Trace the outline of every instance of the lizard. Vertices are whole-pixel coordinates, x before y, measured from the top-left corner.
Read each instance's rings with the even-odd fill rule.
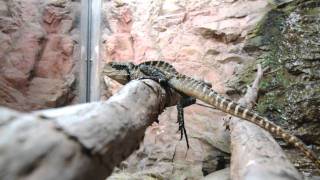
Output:
[[[280,137],[287,143],[292,145],[298,149],[316,165],[320,170],[320,161],[314,152],[307,147],[299,138],[289,133],[281,127],[270,121],[267,118],[260,115],[256,112],[240,105],[233,101],[220,95],[209,86],[208,84],[185,75],[178,72],[175,69],[171,64],[163,61],[148,61],[136,65],[131,62],[124,63],[120,62],[111,62],[106,65],[103,70],[103,74],[115,80],[121,84],[125,84],[132,80],[148,78],[158,81],[161,85],[166,85],[175,90],[182,95],[182,106],[180,103],[180,108],[193,104],[195,100],[193,99],[198,99],[226,113],[240,118],[257,125],[267,131],[272,135]],[[186,131],[183,126],[185,122],[179,122],[179,129],[182,135],[184,133],[187,140]],[[178,107],[178,121],[181,121],[181,114],[179,115],[179,110],[181,112]],[[182,119],[183,117],[183,110],[182,112]]]

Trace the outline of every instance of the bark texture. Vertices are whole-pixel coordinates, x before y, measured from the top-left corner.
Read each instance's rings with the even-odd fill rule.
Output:
[[[137,148],[144,135],[145,129],[155,120],[165,107],[166,99],[165,91],[156,83],[149,80],[143,81],[132,81],[127,85],[118,93],[105,102],[97,102],[56,109],[40,111],[29,114],[20,113],[9,109],[0,108],[0,179],[5,180],[20,179],[45,180],[69,180],[104,179],[112,172],[113,168],[132,153]]]
[[[233,117],[230,124],[231,136],[231,179],[239,180],[250,179],[262,179],[285,180],[298,180],[303,179],[301,175],[290,162],[278,144],[268,132],[253,124],[242,120],[238,118]],[[258,85],[262,77],[263,73],[260,66],[258,66],[258,71],[257,76],[252,86],[248,88],[246,95],[238,101],[239,103],[244,106],[251,108],[256,101],[258,90]]]

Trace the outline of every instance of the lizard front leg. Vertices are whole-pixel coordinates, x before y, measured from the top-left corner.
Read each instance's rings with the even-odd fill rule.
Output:
[[[190,148],[187,133],[185,128],[184,119],[184,112],[183,108],[189,106],[193,104],[195,104],[196,100],[195,98],[187,96],[187,95],[180,93],[182,97],[177,104],[177,121],[179,125],[179,127],[178,132],[179,130],[181,135],[180,140],[185,136],[188,150]],[[162,71],[154,67],[142,64],[139,67],[141,71],[145,76],[139,79],[150,79],[154,80],[158,82],[165,88],[167,92],[171,93],[170,86],[169,82],[168,84],[168,79]]]
[[[177,122],[179,123],[179,127],[178,132],[179,130],[181,135],[180,140],[182,140],[184,134],[186,141],[187,147],[189,150],[189,143],[187,134],[184,122],[184,108],[193,104],[195,104],[196,100],[194,97],[193,97],[182,95],[182,97],[180,101],[178,102],[177,107],[177,117],[178,121]]]
[[[139,67],[140,71],[144,74],[144,76],[139,78],[139,80],[144,79],[150,79],[155,81],[159,83],[165,90],[168,95],[168,98],[171,98],[172,96],[172,92],[170,88],[172,88],[168,82],[168,79],[164,73],[160,70],[154,67],[143,64],[139,65]]]

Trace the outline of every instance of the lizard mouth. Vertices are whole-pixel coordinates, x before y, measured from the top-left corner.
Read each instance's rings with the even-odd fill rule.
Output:
[[[128,77],[129,75],[127,71],[125,70],[120,70],[114,67],[112,63],[108,63],[104,66],[103,70],[103,74],[116,81],[119,83],[124,85],[125,84],[128,82]]]

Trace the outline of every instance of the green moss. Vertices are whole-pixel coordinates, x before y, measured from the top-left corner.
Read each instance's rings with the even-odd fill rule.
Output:
[[[273,9],[263,17],[263,18],[249,34],[249,40],[247,40],[245,47],[246,50],[249,51],[258,49],[269,50],[270,46],[270,44],[278,39],[277,35],[279,35],[281,31],[282,27],[282,23],[284,18],[285,13],[277,9]]]
[[[278,7],[284,5],[293,1],[295,0],[267,0],[269,4],[273,5],[273,7]]]
[[[314,8],[306,11],[305,14],[306,15],[312,15],[310,16],[315,15],[316,15],[320,14],[320,7],[316,7],[318,8]]]
[[[261,91],[258,104],[256,108],[262,114],[280,122],[287,120],[291,124],[299,128],[302,121],[304,126],[309,123],[311,127],[315,128],[313,122],[317,122],[320,131],[320,113],[318,108],[320,105],[320,64],[319,60],[320,54],[318,31],[320,27],[320,4],[315,0],[308,0],[306,1],[298,0],[280,6],[270,11],[250,34],[250,38],[247,42],[245,48],[249,52],[262,52],[255,63],[260,63],[264,68],[269,66],[270,70],[265,76],[259,86]],[[240,82],[238,85],[250,84],[253,80],[255,65],[250,65],[239,77]]]

